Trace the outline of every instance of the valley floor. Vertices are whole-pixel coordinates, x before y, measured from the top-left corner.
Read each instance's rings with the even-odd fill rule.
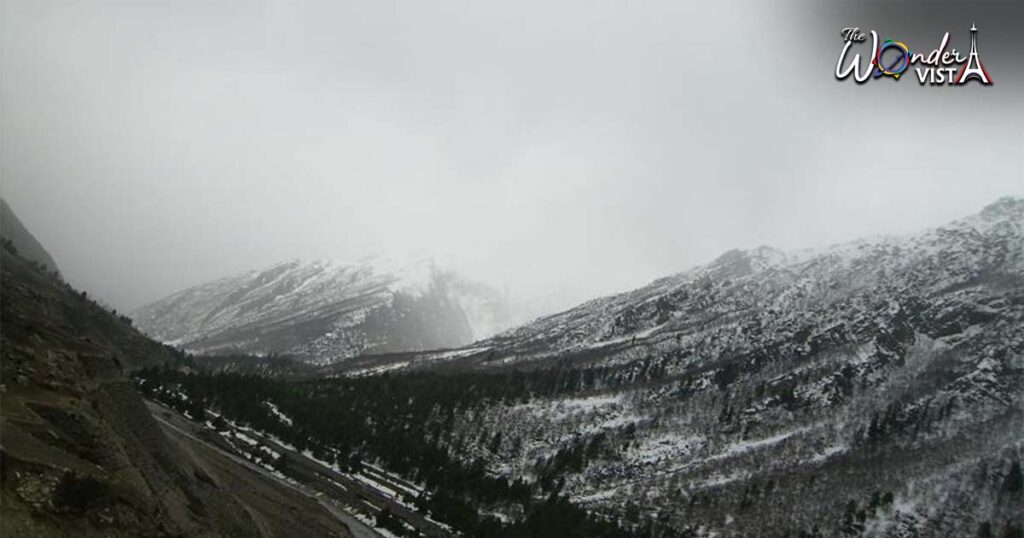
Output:
[[[324,536],[337,536],[337,523],[344,525],[354,538],[380,538],[380,534],[317,492],[301,484],[283,479],[201,438],[191,423],[162,406],[147,402],[149,408],[169,439],[191,458],[195,465],[217,479],[222,486],[236,496],[259,526],[265,537],[298,536],[321,528]],[[259,514],[276,514],[275,519],[265,519]]]
[[[190,441],[237,463],[262,476],[263,480],[271,480],[316,501],[349,527],[356,538],[376,538],[390,535],[387,531],[371,526],[378,521],[380,512],[385,509],[402,525],[429,537],[448,537],[451,533],[446,527],[420,514],[392,492],[399,490],[407,495],[416,493],[415,486],[389,474],[369,467],[358,473],[345,473],[311,457],[282,442],[257,431],[229,426],[227,431],[216,432],[156,402],[147,401],[148,408],[169,436]],[[242,445],[258,453],[260,447],[288,460],[287,476],[279,471],[259,465],[245,458],[253,458],[254,454],[245,450]],[[225,439],[245,439],[245,442],[233,444]],[[277,534],[284,537],[292,534]]]

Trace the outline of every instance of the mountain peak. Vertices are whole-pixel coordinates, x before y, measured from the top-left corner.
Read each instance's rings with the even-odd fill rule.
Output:
[[[988,218],[1001,218],[1024,219],[1024,197],[1010,196],[1004,196],[991,203],[981,210],[981,215]]]
[[[734,276],[742,276],[787,262],[788,257],[786,253],[776,248],[762,245],[751,249],[733,249],[723,253],[706,267],[720,273],[732,274]]]

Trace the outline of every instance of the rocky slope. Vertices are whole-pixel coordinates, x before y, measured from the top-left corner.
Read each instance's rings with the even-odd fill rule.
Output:
[[[0,199],[0,235],[4,239],[9,241],[22,257],[42,265],[47,271],[59,273],[59,269],[51,256],[21,222],[5,200]]]
[[[725,324],[738,314],[758,314],[763,323],[778,323],[787,318],[807,318],[823,305],[838,305],[848,312],[852,305],[845,304],[850,297],[879,298],[890,297],[895,301],[912,294],[928,299],[950,295],[956,297],[974,288],[995,288],[996,292],[1014,291],[1022,269],[1021,228],[1024,217],[1024,199],[1004,197],[979,213],[932,230],[905,237],[879,237],[823,248],[786,253],[766,246],[748,251],[732,250],[707,265],[657,281],[639,290],[596,300],[557,315],[551,316],[494,338],[487,343],[507,354],[529,355],[534,348],[544,352],[604,347],[628,340],[649,343],[662,340],[661,335],[715,322]]]
[[[455,458],[485,462],[490,474],[549,484],[589,510],[631,523],[695,535],[784,536],[798,535],[965,536],[1020,535],[1024,502],[1020,464],[1024,443],[1024,199],[1005,198],[966,218],[911,236],[868,239],[822,249],[788,253],[767,248],[729,252],[713,262],[631,292],[599,299],[454,352],[363,359],[349,375],[416,373],[422,369],[488,376],[520,371],[527,396],[490,399],[440,415],[443,442]]]
[[[174,352],[141,336],[126,319],[115,317],[36,263],[17,255],[7,243],[0,257],[0,370],[0,432],[3,442],[0,457],[0,534],[6,537],[96,536],[348,536],[348,530],[315,501],[300,496],[184,438],[170,440],[147,411],[132,382],[125,374],[125,368],[165,363],[173,358]]]
[[[490,334],[510,323],[509,313],[501,295],[486,286],[468,281],[423,261],[403,266],[372,261],[356,264],[295,261],[196,286],[146,306],[131,314],[136,323],[152,337],[198,353],[286,354],[314,363],[324,364],[361,354],[454,347]]]
[[[617,510],[635,502],[643,516],[699,532],[739,532],[744,534],[806,532],[899,535],[962,535],[1021,527],[1020,461],[1024,438],[1021,389],[1024,384],[1024,199],[1002,199],[970,217],[909,237],[866,240],[820,250],[788,253],[767,249],[729,252],[710,264],[623,295],[598,300],[492,339],[482,365],[493,367],[559,368],[580,393],[572,398],[539,398],[526,404],[495,405],[465,418],[455,429],[504,431],[499,449],[474,448],[487,455],[495,471],[536,477],[561,464],[558,474],[577,501],[599,510]],[[595,455],[584,464],[572,461],[580,450]]]

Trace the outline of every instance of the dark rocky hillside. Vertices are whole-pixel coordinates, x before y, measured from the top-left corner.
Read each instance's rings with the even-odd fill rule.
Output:
[[[59,269],[51,256],[21,222],[5,200],[0,199],[0,236],[14,247],[22,257],[42,265],[47,271],[59,273]]]
[[[0,375],[2,379],[0,486],[2,505],[0,532],[5,538],[67,536],[347,536],[347,529],[315,502],[268,480],[186,438],[169,438],[148,412],[125,370],[132,367],[160,364],[172,359],[174,352],[139,335],[126,320],[112,315],[38,264],[16,255],[7,243],[0,258]]]

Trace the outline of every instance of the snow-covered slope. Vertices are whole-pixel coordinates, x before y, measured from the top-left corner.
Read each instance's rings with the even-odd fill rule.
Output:
[[[152,337],[198,353],[241,352],[259,354],[288,354],[315,363],[328,363],[360,354],[455,347],[508,326],[509,320],[503,297],[488,286],[465,280],[424,260],[400,264],[375,258],[360,263],[344,264],[323,261],[305,262],[294,261],[199,285],[138,309],[131,316],[138,326]]]
[[[979,213],[921,233],[900,237],[875,237],[822,248],[783,252],[769,247],[729,251],[707,265],[655,281],[644,288],[596,300],[509,331],[485,342],[505,354],[513,353],[523,358],[536,350],[542,354],[608,346],[626,341],[650,344],[708,324],[726,325],[736,318],[754,316],[760,323],[773,324],[788,318],[807,317],[807,312],[833,303],[847,311],[852,307],[844,301],[858,294],[875,299],[888,296],[895,300],[904,295],[941,296],[958,289],[969,289],[995,278],[1004,287],[1023,272],[1022,231],[1024,224],[1024,199],[1004,197]],[[831,310],[826,315],[834,316],[842,312]]]
[[[485,463],[492,473],[555,485],[582,505],[613,517],[702,536],[864,535],[895,536],[1013,535],[1024,505],[1021,470],[1024,431],[1024,198],[1005,198],[966,218],[910,236],[872,238],[820,249],[786,253],[767,248],[729,252],[710,263],[630,292],[599,299],[474,344],[460,354],[412,356],[387,372],[424,368],[508,376],[533,388],[526,398],[489,401],[444,418],[451,455]],[[362,363],[360,372],[374,372],[372,363]]]
[[[283,401],[294,400],[288,413],[301,437],[317,435],[325,453],[341,442],[337,460],[376,443],[377,456],[408,467],[411,479],[424,472],[410,461],[437,462],[435,450],[485,475],[528,486],[535,499],[562,494],[602,519],[615,522],[641,536],[1021,536],[1024,493],[1024,199],[1005,198],[966,218],[910,236],[872,238],[815,250],[783,252],[768,248],[728,252],[710,263],[627,293],[599,299],[458,349],[364,356],[296,376],[322,378],[288,385]],[[524,518],[526,506],[511,496],[474,495],[476,511],[510,521]],[[340,421],[350,421],[342,436],[334,434]],[[431,457],[408,458],[418,448]],[[363,439],[347,437],[360,428]]]

